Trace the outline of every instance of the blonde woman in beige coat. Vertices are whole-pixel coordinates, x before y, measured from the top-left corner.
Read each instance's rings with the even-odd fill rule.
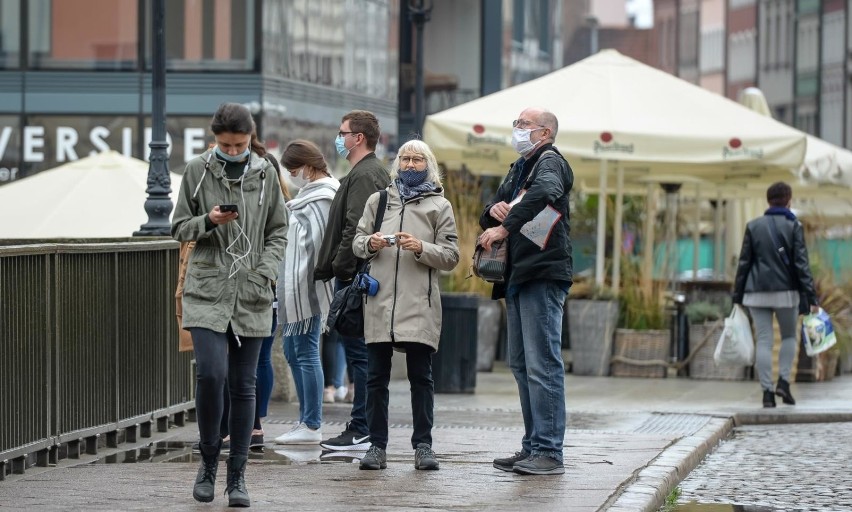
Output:
[[[438,272],[453,270],[459,261],[456,226],[451,204],[444,198],[439,169],[435,157],[428,145],[417,139],[402,145],[391,168],[392,184],[387,188],[388,200],[380,230],[373,232],[380,194],[374,193],[367,202],[353,242],[353,252],[357,257],[370,260],[370,275],[379,282],[377,295],[366,297],[364,312],[366,341],[368,350],[367,415],[371,446],[360,464],[360,469],[375,470],[386,468],[386,450],[388,439],[388,411],[391,359],[394,350],[405,351],[408,377],[411,386],[414,433],[411,438],[416,470],[437,470],[439,465],[432,448],[434,386],[431,357],[438,348],[442,319]]]

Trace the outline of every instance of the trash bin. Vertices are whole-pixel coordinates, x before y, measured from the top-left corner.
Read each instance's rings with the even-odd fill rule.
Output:
[[[441,293],[441,300],[443,317],[439,350],[433,355],[433,376],[436,393],[474,393],[476,383],[478,312],[479,299],[477,295],[469,294]]]

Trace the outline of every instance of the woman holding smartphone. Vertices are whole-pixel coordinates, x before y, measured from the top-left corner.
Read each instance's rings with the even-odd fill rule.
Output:
[[[219,423],[223,413],[224,389],[227,384],[230,397],[230,452],[227,462],[227,493],[230,506],[250,507],[244,475],[254,418],[256,371],[262,340],[271,334],[274,288],[279,262],[284,256],[287,227],[286,212],[277,174],[265,156],[266,150],[256,137],[255,124],[248,109],[240,104],[227,103],[220,106],[213,117],[210,127],[217,145],[187,164],[176,205],[171,232],[176,240],[197,242],[189,258],[183,295],[183,328],[190,331],[196,359],[196,404],[202,461],[194,484],[193,497],[200,502],[212,502],[221,446]],[[224,208],[219,205],[237,205]]]

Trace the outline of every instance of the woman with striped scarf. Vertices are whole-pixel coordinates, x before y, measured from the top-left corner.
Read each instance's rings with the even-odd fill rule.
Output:
[[[313,276],[318,254],[328,222],[328,213],[339,183],[329,172],[325,161],[318,147],[308,140],[295,140],[287,145],[281,157],[281,163],[288,172],[291,182],[300,188],[299,193],[286,204],[289,214],[288,242],[284,259],[280,265],[276,291],[279,299],[278,319],[282,329],[284,353],[292,372],[299,402],[300,418],[295,428],[275,439],[277,444],[318,444],[322,439],[321,427],[322,413],[323,374],[319,353],[320,335],[328,312],[332,291],[330,282],[314,281]]]

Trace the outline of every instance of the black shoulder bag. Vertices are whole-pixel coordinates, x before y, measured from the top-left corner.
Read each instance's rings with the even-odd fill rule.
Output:
[[[768,216],[769,232],[778,254],[787,268],[793,284],[795,285],[800,297],[798,307],[798,314],[803,315],[808,314],[810,310],[806,294],[801,289],[800,282],[798,274],[784,245],[780,241],[781,239],[777,230],[776,222],[772,216]]]
[[[333,329],[343,336],[355,338],[360,338],[364,336],[364,326],[363,295],[367,293],[362,276],[369,273],[369,260],[365,260],[356,273],[351,283],[336,292],[331,303],[326,324],[329,330]],[[375,219],[373,233],[377,232],[381,227],[388,200],[388,191],[382,189]]]

